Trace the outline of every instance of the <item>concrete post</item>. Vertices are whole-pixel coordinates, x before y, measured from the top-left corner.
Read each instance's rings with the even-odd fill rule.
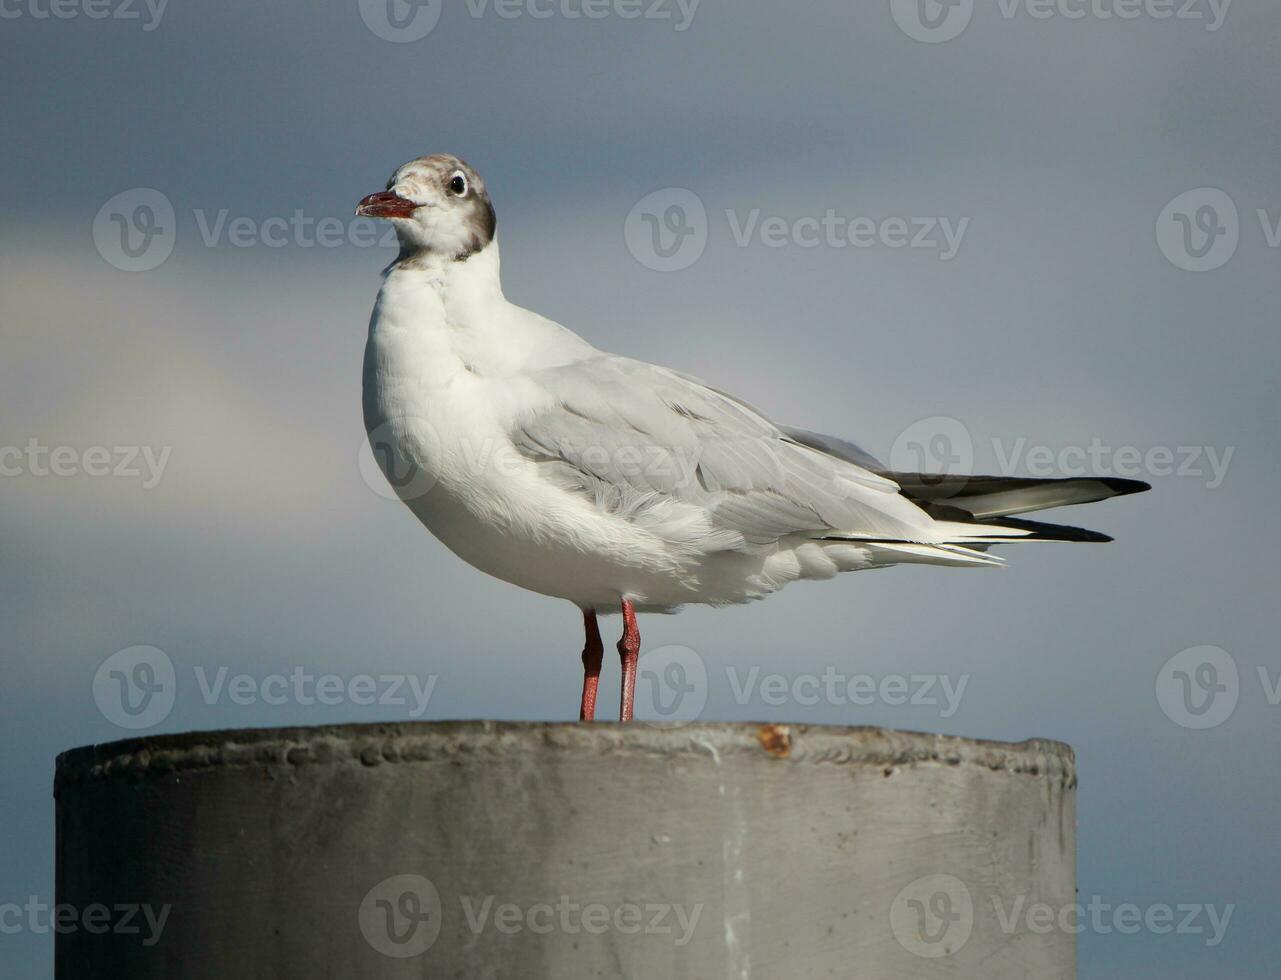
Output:
[[[58,980],[299,980],[383,978],[766,978],[950,978],[1069,980],[1075,976],[1075,937],[1068,929],[1029,922],[1028,908],[1044,904],[1057,912],[1075,902],[1074,763],[1070,748],[1047,740],[1008,744],[872,729],[743,724],[638,725],[459,722],[191,733],[79,748],[60,756],[57,769],[57,901],[78,910],[77,927],[56,937]],[[115,910],[104,934],[89,930],[89,907],[138,906],[131,933]]]

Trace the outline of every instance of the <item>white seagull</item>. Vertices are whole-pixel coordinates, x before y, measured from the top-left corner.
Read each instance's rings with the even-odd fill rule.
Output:
[[[387,270],[372,314],[363,369],[363,412],[373,452],[397,493],[431,532],[464,561],[509,583],[575,603],[583,613],[586,636],[580,718],[593,719],[603,653],[596,612],[622,610],[622,721],[631,720],[640,641],[636,613],[673,611],[687,603],[732,604],[765,597],[793,581],[910,562],[951,566],[992,566],[1002,561],[985,553],[989,545],[1019,541],[1108,541],[1108,536],[1076,528],[1013,519],[1016,514],[1147,490],[1143,482],[1115,479],[1033,479],[897,474],[850,442],[776,424],[744,402],[680,372],[599,350],[563,326],[509,302],[502,293],[495,213],[482,178],[458,157],[434,154],[401,165],[382,191],[361,199],[356,214],[391,220],[400,239],[400,254]]]

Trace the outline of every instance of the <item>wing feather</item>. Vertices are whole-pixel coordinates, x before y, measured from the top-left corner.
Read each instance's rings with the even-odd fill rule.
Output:
[[[510,438],[521,453],[548,467],[548,476],[563,487],[587,495],[603,510],[618,514],[687,543],[692,536],[706,548],[751,550],[771,546],[785,536],[798,534],[821,538],[836,532],[912,541],[930,541],[930,517],[899,493],[899,485],[823,448],[797,439],[742,402],[676,372],[626,358],[605,355],[533,372],[523,378],[538,390],[537,407],[515,419]]]

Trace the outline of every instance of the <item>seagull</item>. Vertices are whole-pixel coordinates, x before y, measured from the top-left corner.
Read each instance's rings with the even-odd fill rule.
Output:
[[[687,604],[728,605],[760,599],[793,582],[906,563],[963,567],[1003,564],[986,551],[993,545],[1027,541],[1104,542],[1112,539],[1093,531],[1017,518],[1024,512],[1095,501],[1150,489],[1144,482],[1111,478],[1040,479],[894,472],[852,442],[773,422],[744,401],[678,371],[602,351],[571,331],[504,298],[494,208],[481,175],[455,155],[430,155],[399,166],[382,191],[363,197],[355,214],[390,220],[399,238],[399,257],[386,269],[372,314],[363,366],[363,413],[372,451],[397,495],[442,543],[469,564],[508,583],[574,603],[581,611],[585,633],[580,720],[594,720],[603,652],[597,612],[622,612],[620,721],[632,720],[640,639],[637,613],[674,611]]]

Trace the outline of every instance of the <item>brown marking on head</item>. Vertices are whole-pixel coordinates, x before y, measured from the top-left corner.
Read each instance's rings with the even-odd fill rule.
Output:
[[[454,260],[463,261],[485,248],[493,241],[496,229],[496,216],[483,179],[472,167],[455,155],[440,154],[420,157],[399,167],[387,182],[386,191],[365,198],[358,209],[359,214],[393,219],[402,245],[401,260],[409,260],[423,253],[445,254]]]

